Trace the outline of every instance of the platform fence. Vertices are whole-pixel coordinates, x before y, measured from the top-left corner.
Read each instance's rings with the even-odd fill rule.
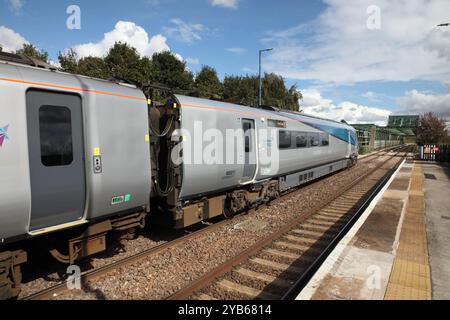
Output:
[[[427,161],[446,162],[450,162],[450,144],[430,144],[428,145],[424,145],[419,147],[419,155],[421,160]]]

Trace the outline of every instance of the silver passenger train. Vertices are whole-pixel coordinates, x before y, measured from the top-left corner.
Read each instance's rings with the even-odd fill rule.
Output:
[[[148,216],[154,223],[169,221],[178,229],[221,215],[228,216],[274,199],[287,190],[355,164],[359,153],[355,130],[346,124],[273,109],[261,109],[177,95],[164,107],[154,107],[142,91],[130,85],[69,74],[11,59],[7,62],[0,61],[0,102],[0,298],[16,297],[20,289],[20,265],[27,262],[28,241],[42,241],[52,256],[63,263],[73,264],[77,260],[106,250],[106,233],[115,230],[126,230],[145,226]],[[227,130],[234,130],[233,161],[216,161],[211,163],[186,161],[189,149],[192,157],[198,156],[193,145],[209,132],[227,137]],[[213,153],[226,158],[229,141],[216,145]],[[183,162],[176,164],[171,160],[177,149]],[[195,136],[196,129],[203,135],[199,138]],[[167,129],[159,130],[161,124]]]

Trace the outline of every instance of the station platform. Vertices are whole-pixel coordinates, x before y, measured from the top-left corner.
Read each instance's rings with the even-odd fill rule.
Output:
[[[297,298],[299,300],[414,300],[450,299],[450,223],[450,167],[432,163],[405,161],[395,173],[348,233],[339,243]]]

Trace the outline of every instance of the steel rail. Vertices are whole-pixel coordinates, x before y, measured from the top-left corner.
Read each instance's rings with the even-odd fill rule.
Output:
[[[292,300],[296,298],[301,291],[307,284],[338,244],[359,219],[391,177],[404,160],[400,160],[376,185],[374,189],[369,196],[352,216],[338,233],[330,242],[327,246],[313,262],[308,267],[302,274],[300,277],[293,285],[283,296],[280,300]]]
[[[230,271],[236,266],[246,261],[259,252],[265,247],[280,238],[301,223],[313,216],[319,211],[324,208],[337,199],[342,195],[359,184],[375,172],[383,167],[387,163],[399,154],[399,152],[394,155],[388,157],[389,158],[370,170],[365,174],[357,178],[344,188],[319,205],[312,209],[305,215],[294,219],[268,237],[257,242],[250,247],[234,257],[192,282],[187,286],[176,292],[167,298],[169,300],[181,300],[189,298],[193,294],[213,283],[218,278],[224,275]],[[397,162],[396,166],[400,164]]]
[[[199,230],[176,239],[168,242],[145,250],[136,254],[90,271],[85,272],[80,278],[82,285],[84,285],[112,271],[150,257],[155,256],[170,248],[176,247],[196,238],[201,236],[207,232],[210,232],[220,227],[230,220],[223,220],[216,223],[205,227]],[[68,290],[68,281],[64,281],[56,285],[43,290],[25,297],[21,300],[43,300],[51,298],[54,295]]]

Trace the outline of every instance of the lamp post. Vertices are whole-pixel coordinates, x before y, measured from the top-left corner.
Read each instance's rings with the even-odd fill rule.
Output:
[[[259,108],[262,104],[262,66],[261,67],[262,61],[262,53],[265,52],[271,51],[274,49],[272,48],[268,48],[270,49],[259,50],[259,93],[258,106]]]

